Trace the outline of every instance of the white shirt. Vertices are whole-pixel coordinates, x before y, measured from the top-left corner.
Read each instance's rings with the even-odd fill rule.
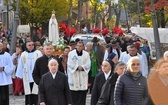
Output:
[[[111,73],[111,69],[107,74],[104,72],[105,78],[107,80]]]
[[[53,73],[50,71],[50,72],[52,75],[53,79],[55,79],[56,75],[57,72]]]
[[[108,54],[109,54],[106,48],[104,55],[104,57],[103,61],[104,61],[108,58]]]

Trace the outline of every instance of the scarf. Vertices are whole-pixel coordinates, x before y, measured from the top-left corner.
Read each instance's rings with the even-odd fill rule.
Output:
[[[97,56],[94,50],[92,50],[90,51],[91,65],[91,77],[95,77],[97,74],[97,68],[98,70],[97,63]]]
[[[138,80],[141,76],[141,73],[139,71],[136,75],[132,74],[131,75],[134,80]]]

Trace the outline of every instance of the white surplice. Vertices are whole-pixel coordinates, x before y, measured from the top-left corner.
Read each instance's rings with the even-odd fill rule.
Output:
[[[21,54],[21,58],[19,60],[18,67],[16,72],[16,76],[20,78],[23,78],[23,83],[24,87],[25,95],[34,94],[38,94],[38,86],[34,83],[32,92],[31,92],[29,83],[35,82],[34,81],[32,75],[32,71],[33,73],[34,66],[36,59],[42,56],[42,53],[38,50],[36,50],[36,51],[29,53],[25,51]]]
[[[147,77],[148,73],[148,66],[146,58],[144,58],[144,56],[138,53],[137,54],[138,58],[139,57],[141,65],[140,71],[144,77]],[[126,64],[127,64],[129,59],[131,58],[130,54],[125,54],[123,57],[122,62]]]
[[[69,51],[67,66],[68,81],[70,89],[71,90],[76,90],[74,91],[83,90],[87,90],[88,88],[88,74],[90,70],[91,63],[89,53],[85,51],[84,50],[82,56],[78,56],[76,52],[76,49],[74,50],[70,52]],[[82,66],[83,70],[84,71],[79,71],[77,70],[78,66]]]
[[[4,70],[2,71],[0,71],[0,86],[3,86],[7,85],[12,84],[11,73],[12,75],[13,69],[13,63],[11,57],[9,53],[5,52],[5,53],[0,55],[0,67],[4,67]]]
[[[17,59],[17,64],[20,58],[20,54],[18,55],[15,54],[17,53],[13,53],[11,57],[12,61],[14,61],[14,59]],[[16,76],[16,71],[17,65],[14,65],[13,63],[13,71],[11,75],[14,80],[16,78],[15,74]]]

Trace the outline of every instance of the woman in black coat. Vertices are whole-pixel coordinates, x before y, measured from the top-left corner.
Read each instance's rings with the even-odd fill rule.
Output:
[[[114,68],[114,64],[111,59],[106,59],[108,60],[103,61],[102,66],[102,70],[103,72],[96,76],[95,79],[92,91],[91,101],[91,105],[96,105],[101,92],[102,87],[108,78],[109,77],[110,77],[113,72]]]
[[[139,58],[136,55],[135,57],[131,57],[128,61],[127,69],[125,73],[123,75],[119,76],[118,80],[117,80],[114,92],[114,101],[115,105],[147,105],[148,98],[148,94],[147,83],[146,78],[142,76],[142,74],[140,72],[140,68],[141,66]]]
[[[124,70],[126,66],[123,62],[117,62],[115,66],[114,75],[113,73],[110,77],[105,83],[102,88],[101,93],[101,94],[96,105],[114,105],[114,100],[113,102],[114,98],[114,90],[117,79],[119,75],[123,74]]]
[[[58,70],[58,63],[55,59],[51,59],[48,64],[49,70],[51,70],[43,75],[39,85],[39,95],[40,105],[71,105],[72,103],[71,95],[70,92],[67,78],[64,74],[59,71]]]

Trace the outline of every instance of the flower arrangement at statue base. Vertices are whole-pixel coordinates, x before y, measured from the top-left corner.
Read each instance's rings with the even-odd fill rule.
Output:
[[[64,49],[64,47],[68,46],[65,44],[64,45],[64,40],[61,36],[61,39],[60,37],[57,43],[58,44],[53,45],[54,54],[55,53],[58,55],[62,54],[62,53]]]

